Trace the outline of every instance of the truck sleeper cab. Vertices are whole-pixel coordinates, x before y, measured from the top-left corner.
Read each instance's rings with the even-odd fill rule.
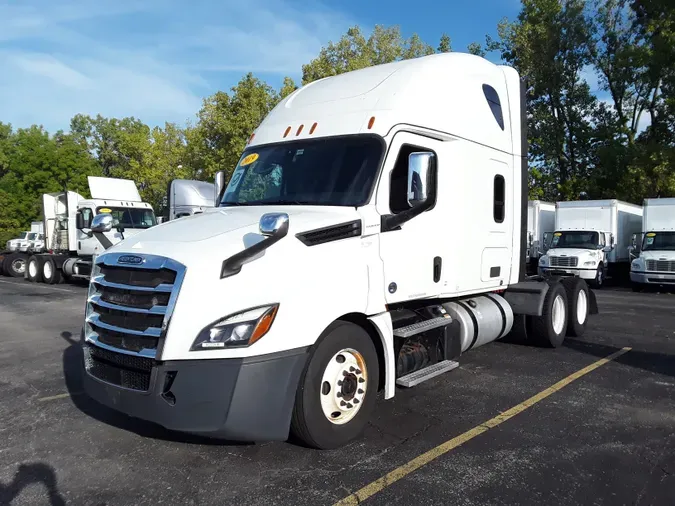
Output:
[[[472,55],[449,53],[367,68],[308,84],[281,101],[254,132],[225,188],[216,191],[219,207],[160,224],[114,246],[96,258],[90,282],[82,340],[84,389],[95,400],[122,412],[176,430],[235,440],[286,440],[291,432],[311,447],[332,448],[346,444],[361,434],[381,389],[390,400],[398,387],[408,388],[457,367],[460,354],[508,335],[552,347],[559,346],[567,335],[582,335],[590,313],[598,312],[593,293],[579,277],[525,279],[527,192],[524,92],[517,72]]]

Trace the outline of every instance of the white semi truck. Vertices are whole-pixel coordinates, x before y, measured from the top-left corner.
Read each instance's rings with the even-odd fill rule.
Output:
[[[632,236],[640,231],[643,211],[642,207],[614,199],[606,200],[556,202],[555,231],[546,241],[547,253],[539,259],[539,272],[560,273],[571,273],[589,281],[596,288],[603,287],[607,276],[618,277],[629,272],[630,262],[628,250]]]
[[[219,199],[219,206],[196,215],[168,221],[110,248],[96,258],[90,282],[82,336],[84,389],[90,397],[116,410],[175,430],[234,440],[287,440],[290,431],[308,445],[324,449],[342,446],[360,435],[374,408],[378,391],[391,400],[398,386],[406,389],[456,367],[462,354],[511,333],[548,347],[560,346],[566,335],[582,335],[590,313],[598,313],[594,294],[579,276],[526,279],[527,211],[527,151],[524,88],[516,71],[471,54],[446,53],[367,68],[309,83],[281,101],[254,132]],[[109,219],[96,216],[91,230],[110,231]]]
[[[539,259],[544,253],[544,237],[553,233],[555,226],[555,212],[556,208],[555,203],[536,200],[528,201],[527,230],[528,238],[526,258],[528,274],[533,274],[537,272]]]
[[[42,195],[45,238],[45,252],[31,255],[26,261],[25,276],[29,281],[53,284],[69,278],[79,278],[88,279],[91,270],[92,258],[114,244],[156,224],[154,212],[150,204],[143,202],[133,181],[124,179],[88,176],[88,180],[91,198],[87,199],[72,191]],[[94,218],[101,214],[110,215],[114,228],[105,233],[97,233],[91,230],[91,225]]]
[[[641,234],[636,234],[632,241],[631,252],[632,259],[630,276],[633,289],[638,292],[648,285],[664,285],[675,286],[675,198],[651,198],[644,200],[643,209],[644,209]]]

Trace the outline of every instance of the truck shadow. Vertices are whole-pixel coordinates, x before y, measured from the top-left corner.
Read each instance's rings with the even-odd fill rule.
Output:
[[[661,375],[671,377],[675,377],[675,355],[655,352],[637,350],[633,350],[614,359],[614,362]],[[611,354],[620,350],[620,347],[606,345],[570,338],[565,339],[563,346],[585,354],[590,355],[599,359],[605,358]]]
[[[84,414],[101,422],[123,430],[135,433],[139,436],[171,442],[217,446],[243,446],[253,444],[249,443],[216,439],[203,436],[190,435],[171,431],[160,426],[143,420],[132,418],[98,403],[86,395],[83,390],[82,371],[81,364],[83,360],[83,356],[80,339],[75,338],[71,332],[64,331],[59,335],[70,345],[63,351],[63,370],[66,387],[73,403]]]
[[[21,493],[25,489],[34,484],[42,484],[46,490],[47,494],[48,504],[55,506],[65,506],[66,502],[58,490],[56,475],[54,470],[50,465],[40,462],[35,463],[21,463],[11,482],[6,484],[0,482],[0,504],[5,505],[10,505]]]

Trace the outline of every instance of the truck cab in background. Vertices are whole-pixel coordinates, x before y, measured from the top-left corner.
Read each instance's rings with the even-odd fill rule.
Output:
[[[633,291],[639,291],[649,285],[662,285],[675,286],[675,198],[655,198],[653,199],[645,199],[643,205],[644,210],[641,233],[634,235],[631,242],[630,255],[632,260],[630,274]]]
[[[196,180],[177,179],[170,182],[167,193],[167,201],[166,212],[163,221],[169,221],[175,219],[203,213],[206,209],[210,209],[217,206],[216,195],[218,189],[214,183]],[[219,178],[223,178],[222,174]]]
[[[201,213],[170,220],[115,245],[96,257],[91,276],[82,333],[82,373],[85,393],[115,410],[179,431],[243,441],[286,440],[291,432],[311,447],[332,448],[347,444],[363,432],[381,390],[386,400],[395,397],[396,387],[409,388],[458,367],[462,354],[510,334],[547,347],[560,347],[566,335],[583,335],[589,314],[597,312],[594,296],[583,280],[575,276],[526,278],[527,220],[527,151],[525,87],[515,69],[494,64],[478,56],[452,52],[379,65],[315,81],[286,96],[256,128],[222,192],[223,173],[217,175],[213,194],[219,205]]]
[[[539,259],[546,251],[545,238],[549,235],[553,233],[555,226],[555,211],[556,207],[554,203],[537,200],[528,201],[527,230],[528,235],[526,261],[528,274],[537,274]]]
[[[156,220],[153,209],[149,204],[142,201],[134,182],[130,180],[89,176],[88,181],[92,199],[86,199],[77,193],[72,191],[42,195],[42,202],[45,236],[45,252],[33,254],[28,258],[25,274],[26,279],[32,282],[59,283],[62,279],[77,278],[88,279],[91,269],[92,258],[127,237],[131,237],[141,231],[156,225]],[[95,230],[92,225],[98,215],[109,215],[110,229],[104,232]]]
[[[550,273],[560,272],[577,275],[589,281],[595,288],[603,287],[608,276],[619,278],[623,274],[628,274],[630,264],[628,254],[628,248],[633,234],[640,230],[642,217],[642,207],[616,200],[556,202],[555,231],[545,239],[549,251],[539,259],[539,273]]]

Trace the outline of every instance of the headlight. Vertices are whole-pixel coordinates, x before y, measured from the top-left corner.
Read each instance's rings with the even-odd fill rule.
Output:
[[[639,261],[633,261],[631,265],[631,268],[635,270],[639,270],[641,266]]]
[[[264,336],[271,327],[278,310],[278,303],[247,310],[227,317],[211,324],[204,328],[195,340],[190,351],[196,351],[214,349],[222,349],[228,347],[244,347],[249,346]]]
[[[597,263],[596,262],[595,260],[591,260],[589,261],[585,261],[583,265],[586,266],[593,266]]]
[[[547,261],[547,258],[544,256],[539,259],[539,265],[546,265]]]

